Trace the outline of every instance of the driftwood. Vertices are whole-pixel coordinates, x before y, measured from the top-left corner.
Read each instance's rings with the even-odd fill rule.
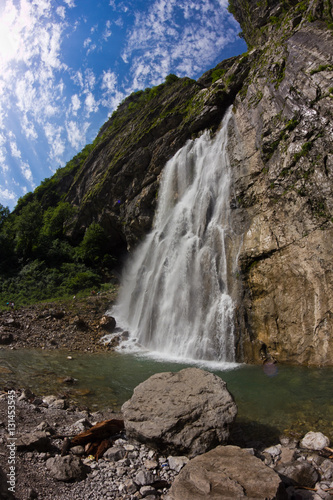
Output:
[[[71,439],[70,447],[81,445],[84,446],[89,443],[99,445],[104,441],[116,436],[124,430],[124,420],[111,419],[100,422],[94,426],[87,430],[77,435]]]

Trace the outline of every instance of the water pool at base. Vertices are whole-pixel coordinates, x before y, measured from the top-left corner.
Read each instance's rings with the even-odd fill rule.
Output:
[[[91,354],[62,351],[24,350],[0,350],[0,388],[29,388],[38,395],[59,394],[68,394],[79,406],[86,406],[92,410],[107,408],[119,410],[122,404],[131,397],[134,388],[155,373],[167,371],[175,372],[192,365],[182,363],[159,361],[139,355],[122,354],[117,352]],[[242,421],[246,427],[259,426],[268,434],[294,433],[299,436],[311,430],[318,430],[326,434],[333,442],[333,401],[332,397],[333,377],[333,368],[313,368],[278,365],[276,373],[267,375],[262,366],[239,365],[230,370],[208,369],[227,382],[228,389],[233,395],[238,407],[237,421]],[[78,380],[72,385],[64,384],[65,377],[72,377]]]

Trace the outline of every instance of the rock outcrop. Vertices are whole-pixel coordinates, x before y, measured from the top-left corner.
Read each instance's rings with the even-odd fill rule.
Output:
[[[170,500],[233,499],[249,498],[254,499],[279,500],[287,498],[281,479],[273,470],[263,464],[261,460],[252,455],[246,450],[233,446],[220,446],[191,460],[182,470],[174,482],[165,500]]]
[[[244,236],[239,262],[242,273],[242,288],[240,292],[239,327],[242,340],[239,344],[239,357],[249,361],[258,361],[268,355],[278,360],[296,363],[323,365],[333,363],[333,305],[332,301],[333,269],[332,264],[333,154],[332,129],[333,101],[332,97],[333,41],[332,31],[327,26],[331,21],[332,10],[319,9],[320,2],[299,2],[285,10],[280,2],[267,2],[269,7],[270,23],[263,9],[266,21],[257,32],[258,41],[250,35],[249,42],[253,43],[256,60],[252,66],[246,82],[234,101],[234,120],[231,132],[230,151],[233,167],[235,196],[234,225]],[[245,14],[239,2],[232,2],[241,22]],[[256,9],[251,9],[252,17],[256,18]]]
[[[122,406],[126,433],[129,438],[137,440],[163,452],[183,454],[193,456],[203,453],[217,445],[225,443],[229,436],[229,430],[237,415],[237,408],[233,398],[226,388],[226,383],[220,378],[208,372],[195,368],[188,368],[176,373],[169,372],[156,374],[135,388],[132,398]]]

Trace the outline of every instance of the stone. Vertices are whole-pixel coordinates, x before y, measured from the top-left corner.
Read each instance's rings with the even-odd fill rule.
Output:
[[[131,479],[126,479],[124,483],[124,488],[127,493],[132,494],[136,492],[138,488],[134,481]]]
[[[33,451],[45,452],[50,450],[51,444],[48,434],[44,431],[36,431],[19,436],[16,442],[16,446],[18,451],[30,451],[35,450]]]
[[[187,464],[189,460],[188,457],[180,456],[176,457],[170,456],[167,458],[170,469],[175,471],[178,472],[183,468],[183,466]]]
[[[84,455],[85,451],[83,446],[78,445],[71,448],[70,450],[72,454],[80,456]]]
[[[115,318],[111,316],[106,315],[102,317],[99,324],[103,329],[109,331],[107,332],[112,333],[114,330],[116,326],[116,322]]]
[[[137,485],[140,486],[145,486],[153,484],[156,478],[154,474],[149,471],[144,470],[140,470],[135,476],[134,480]]]
[[[145,468],[149,470],[154,469],[158,467],[158,462],[154,460],[148,459],[144,461],[144,464]]]
[[[151,486],[142,486],[140,489],[140,494],[141,494],[143,498],[148,497],[150,495],[156,495],[156,489]]]
[[[311,464],[304,460],[302,461],[296,461],[284,464],[279,464],[275,467],[275,471],[281,476],[286,484],[294,486],[301,486],[309,488],[313,488],[318,480],[319,476],[315,468]]]
[[[75,422],[72,427],[77,432],[82,432],[92,427],[92,425],[88,420],[87,418],[82,418]]]
[[[168,372],[156,374],[135,388],[132,398],[123,405],[122,409],[127,437],[131,438],[161,451],[167,451],[173,455],[187,455],[191,457],[203,453],[217,445],[226,442],[229,436],[230,429],[237,415],[237,407],[223,380],[216,375],[197,368],[188,368],[175,373]]]
[[[36,427],[35,431],[44,431],[49,434],[53,434],[54,432],[53,428],[50,425],[47,421],[43,421]]]
[[[106,451],[103,456],[105,458],[113,461],[117,461],[121,460],[125,457],[126,451],[122,448],[114,446],[113,446]]]
[[[331,460],[326,459],[321,463],[320,468],[321,476],[323,480],[328,480],[332,481],[333,479],[333,464]]]
[[[66,401],[63,399],[56,399],[56,400],[50,403],[49,406],[50,408],[59,409],[65,409],[66,407]]]
[[[303,448],[319,451],[329,446],[330,442],[329,438],[320,432],[317,432],[309,431],[303,438],[300,443],[300,447]]]
[[[48,395],[50,396],[44,396],[43,398],[43,402],[48,405],[49,405],[57,400],[57,397],[53,395]]]
[[[237,446],[220,446],[204,454],[194,458],[182,469],[164,500],[204,500],[239,499],[244,498],[274,500],[286,499],[284,488],[280,477],[270,468],[264,465],[261,460],[238,447]]]
[[[68,455],[63,457],[59,456],[54,457],[50,458],[46,461],[46,466],[49,471],[51,476],[58,481],[69,482],[84,480],[91,468],[82,463],[80,459],[71,455]]]
[[[275,445],[277,446],[272,446],[268,448],[264,449],[264,452],[269,454],[274,458],[278,457],[281,453],[281,445]]]
[[[294,460],[296,453],[296,451],[297,450],[284,447],[281,450],[281,454],[279,457],[279,462],[283,463],[287,463],[293,461],[293,458]]]

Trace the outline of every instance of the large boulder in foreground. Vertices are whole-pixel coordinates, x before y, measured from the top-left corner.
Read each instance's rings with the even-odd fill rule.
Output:
[[[281,479],[276,473],[259,459],[252,455],[247,451],[235,446],[218,446],[218,447],[198,457],[193,458],[182,470],[174,482],[165,500],[203,500],[240,499],[245,498],[269,500],[273,499],[280,500],[287,498]]]
[[[122,409],[127,436],[152,447],[172,454],[187,455],[191,457],[204,453],[219,444],[225,443],[229,436],[229,429],[237,414],[237,407],[223,380],[214,374],[195,368],[188,368],[175,373],[168,372],[156,374],[135,388],[132,398],[123,405]]]

